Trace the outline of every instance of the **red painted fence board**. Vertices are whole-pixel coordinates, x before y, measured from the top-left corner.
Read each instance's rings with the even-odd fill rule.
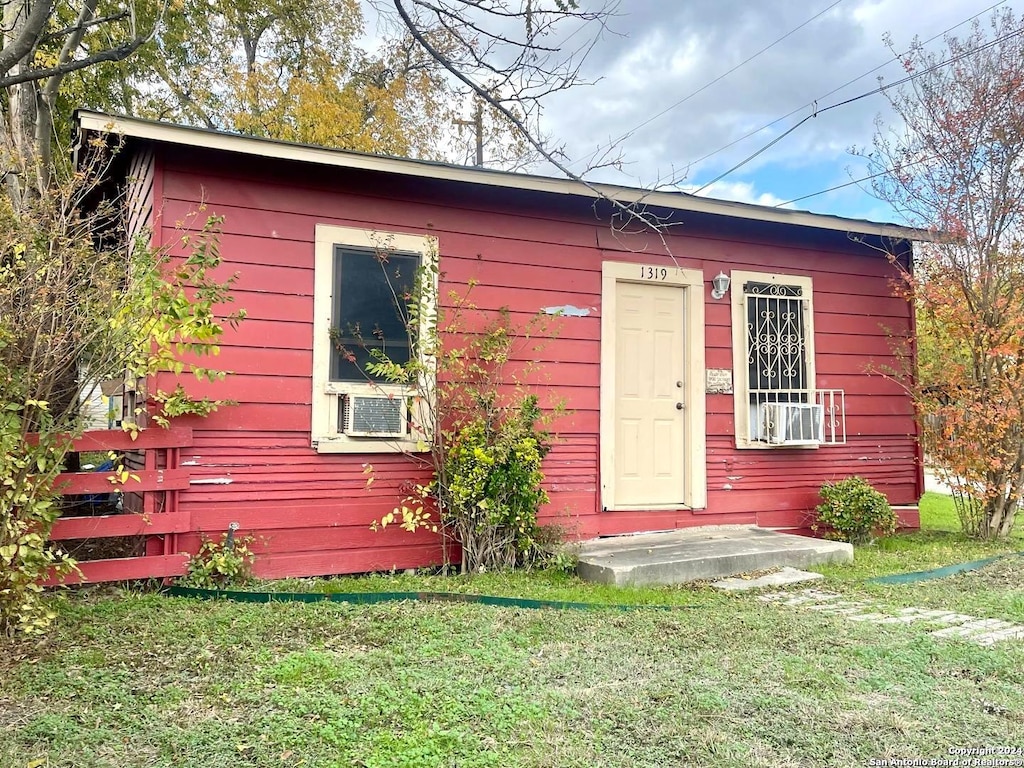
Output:
[[[192,428],[176,426],[170,429],[152,428],[138,431],[135,435],[121,430],[102,430],[85,432],[79,437],[72,441],[72,450],[82,452],[105,451],[109,450],[118,451],[143,450],[147,449],[185,447],[192,445],[193,433]],[[25,437],[30,443],[38,440],[38,435],[29,435]]]
[[[116,476],[111,472],[62,473],[58,475],[54,485],[64,495],[103,494],[116,491],[129,492],[180,490],[189,487],[191,473],[186,470],[161,470],[130,470],[130,477],[124,483],[111,481]]]
[[[188,556],[184,553],[179,554],[87,561],[78,564],[78,570],[59,580],[51,578],[43,583],[47,586],[62,584],[96,583],[101,582],[173,577],[183,575],[186,571]]]
[[[124,483],[110,481],[116,477],[113,472],[62,473],[56,477],[54,487],[63,494],[72,496],[86,494],[106,496],[115,491],[124,491],[126,500],[142,499],[138,507],[147,511],[144,515],[130,511],[120,514],[60,518],[54,524],[49,538],[54,541],[107,538],[112,537],[173,535],[190,529],[189,512],[178,507],[178,493],[190,486],[191,471],[176,468],[179,449],[193,445],[193,434],[191,428],[177,426],[171,429],[145,429],[134,435],[118,430],[88,432],[72,442],[78,451],[124,451],[129,456],[130,476]],[[81,562],[77,571],[60,581],[66,584],[169,577],[184,573],[186,556],[166,549],[162,545],[146,549],[155,553],[139,557],[104,559]],[[157,469],[156,451],[164,453],[161,462],[168,468]],[[154,494],[161,494],[158,508]],[[52,578],[44,584],[55,585]],[[39,439],[31,434],[27,439]]]
[[[190,530],[190,516],[185,511],[172,513],[136,514],[122,514],[74,517],[62,517],[55,522],[50,535],[51,540],[59,541],[77,539],[146,535],[186,532]]]

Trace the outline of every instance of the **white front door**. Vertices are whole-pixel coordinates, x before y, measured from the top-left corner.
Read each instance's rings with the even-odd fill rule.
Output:
[[[684,289],[680,286],[618,282],[616,288],[616,314],[615,451],[616,457],[615,497],[616,504],[683,504],[684,496],[684,345]]]
[[[602,374],[602,409],[602,461],[604,507],[612,509],[631,509],[704,506],[703,294],[699,271],[656,269],[651,280],[630,279],[630,275],[645,274],[638,265],[605,265],[613,267],[611,280],[605,280],[604,299]]]

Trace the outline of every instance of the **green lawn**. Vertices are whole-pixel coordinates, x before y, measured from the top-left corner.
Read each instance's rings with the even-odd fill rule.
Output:
[[[675,605],[673,610],[530,611],[466,604],[398,603],[371,606],[285,603],[262,605],[196,601],[108,589],[85,590],[61,598],[62,623],[43,644],[14,644],[0,659],[0,766],[193,766],[205,768],[236,766],[460,766],[842,766],[867,765],[872,758],[947,758],[949,747],[1024,745],[1024,641],[987,647],[934,638],[920,625],[877,626],[712,591],[706,587],[620,590],[590,586],[560,574],[534,574],[448,579],[403,576],[336,580],[331,590],[455,590],[579,601]],[[937,605],[1024,623],[1024,558],[1006,559],[980,572],[906,587],[867,585],[863,576],[955,562],[1024,546],[1020,540],[1000,547],[964,543],[955,533],[925,530],[858,551],[855,565],[829,569],[824,588],[894,606]],[[942,509],[925,517],[942,520]]]
[[[1011,539],[1003,542],[981,542],[963,537],[951,497],[927,492],[920,502],[921,530],[899,534],[883,539],[873,546],[856,548],[854,563],[817,568],[828,577],[828,584],[851,596],[876,600],[890,605],[944,608],[982,617],[1024,622],[1024,557],[1008,559],[987,568],[982,572],[895,586],[871,584],[864,581],[872,576],[929,570],[953,564],[974,561],[1024,551],[1024,527],[1019,527]]]

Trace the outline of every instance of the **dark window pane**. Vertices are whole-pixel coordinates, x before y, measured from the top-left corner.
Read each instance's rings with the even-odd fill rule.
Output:
[[[804,402],[807,388],[806,331],[804,323],[803,302],[799,287],[754,284],[748,283],[744,290],[755,294],[746,296],[748,367],[748,378],[751,402]]]
[[[393,361],[402,364],[410,359],[409,341],[405,323],[406,307],[419,263],[418,257],[405,254],[387,254],[336,247],[334,262],[334,300],[332,330],[331,379],[338,381],[365,381],[369,376],[365,366],[374,359],[369,350],[380,349]]]

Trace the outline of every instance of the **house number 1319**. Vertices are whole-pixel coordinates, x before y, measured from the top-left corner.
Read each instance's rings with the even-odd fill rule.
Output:
[[[668,271],[666,268],[659,268],[651,266],[645,266],[641,265],[641,278],[645,279],[662,280],[667,279]]]

